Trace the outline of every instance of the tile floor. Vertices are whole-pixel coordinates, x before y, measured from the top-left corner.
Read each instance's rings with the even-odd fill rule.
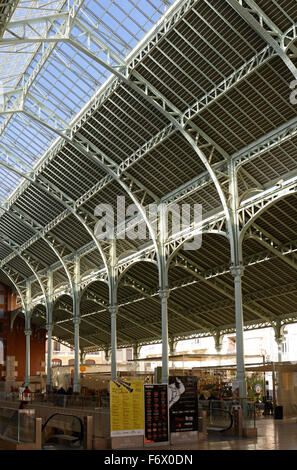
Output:
[[[187,447],[181,446],[153,447],[149,449],[160,450],[219,450],[297,450],[297,417],[280,420],[276,420],[272,417],[269,416],[265,417],[260,417],[256,422],[258,438],[237,438],[230,436],[224,436],[224,433],[213,432],[209,432],[206,441],[201,441],[196,444],[187,445]]]

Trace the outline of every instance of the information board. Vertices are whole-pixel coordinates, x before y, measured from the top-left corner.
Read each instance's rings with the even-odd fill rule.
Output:
[[[143,380],[130,380],[121,378],[114,381],[110,381],[110,417],[111,437],[135,435],[144,435],[144,403]]]
[[[193,376],[185,376],[175,377],[169,376],[169,404],[170,426],[170,432],[198,431],[198,412],[197,389],[197,377]]]
[[[168,442],[169,440],[168,405],[168,386],[165,384],[144,385],[144,397],[145,419],[145,434],[144,443],[147,444]]]

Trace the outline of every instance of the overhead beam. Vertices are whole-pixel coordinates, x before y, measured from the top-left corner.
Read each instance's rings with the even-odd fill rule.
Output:
[[[247,6],[249,5],[243,6],[245,0],[226,0],[229,5],[242,17],[245,21],[264,41],[271,46],[283,61],[290,71],[297,80],[297,70],[295,64],[291,60],[288,55],[286,49],[282,46],[282,42],[279,36],[276,36],[276,32],[274,28],[271,30],[264,28],[263,23],[265,21],[265,17],[263,17],[263,13],[256,3],[251,4],[252,6],[252,10]],[[269,27],[272,26],[270,21]]]

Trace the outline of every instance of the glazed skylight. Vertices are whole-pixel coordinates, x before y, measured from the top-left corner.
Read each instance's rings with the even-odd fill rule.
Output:
[[[108,70],[67,42],[57,42],[53,47],[47,59],[30,87],[31,94],[65,123],[69,123],[111,74]],[[127,55],[156,23],[173,0],[85,0],[80,8],[77,17],[83,29],[88,29],[119,56],[124,59]],[[17,173],[10,170],[9,165],[13,164],[16,170],[29,172],[51,144],[57,137],[56,133],[22,113],[0,115],[0,198],[3,202],[10,195],[22,179]],[[25,85],[41,58],[42,54],[50,46],[50,42],[40,42],[12,44],[5,44],[5,39],[13,36],[8,32],[10,24],[31,18],[58,14],[70,8],[68,2],[39,0],[41,1],[20,1],[0,43],[0,78],[3,91],[11,93],[12,102],[17,98],[13,91]],[[30,36],[35,37],[54,34],[55,30],[44,23],[37,23],[30,32]],[[28,94],[25,107],[36,113],[36,102]],[[79,40],[83,32],[78,22],[71,31]],[[12,31],[16,37],[22,37],[23,30],[21,25]],[[61,20],[55,23],[56,28]],[[8,166],[3,166],[4,161]]]

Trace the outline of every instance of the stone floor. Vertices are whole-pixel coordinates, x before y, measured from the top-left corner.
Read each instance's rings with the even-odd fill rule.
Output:
[[[209,432],[206,440],[193,444],[169,446],[152,446],[144,450],[158,450],[162,451],[179,450],[203,450],[210,451],[233,450],[254,450],[262,450],[266,451],[273,450],[297,450],[297,417],[291,418],[286,418],[282,420],[276,420],[271,416],[257,418],[256,422],[258,438],[236,438],[231,436],[227,436],[219,432]],[[70,448],[65,446],[50,446],[45,450],[70,450]],[[128,451],[138,450],[140,449],[129,449]]]
[[[280,420],[276,420],[271,416],[258,418],[256,423],[258,437],[253,439],[243,438],[237,438],[230,436],[224,436],[224,433],[212,432],[208,434],[207,440],[198,442],[199,443],[185,446],[166,446],[150,447],[150,449],[158,450],[216,450],[214,451],[223,450],[297,450],[297,417]]]

